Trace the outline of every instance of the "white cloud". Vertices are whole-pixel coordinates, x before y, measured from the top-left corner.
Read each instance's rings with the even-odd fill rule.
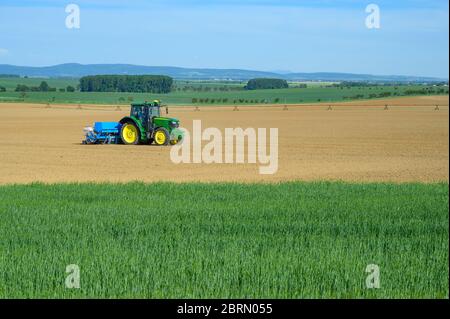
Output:
[[[7,55],[9,51],[8,50],[4,48],[0,48],[0,56],[2,56]]]

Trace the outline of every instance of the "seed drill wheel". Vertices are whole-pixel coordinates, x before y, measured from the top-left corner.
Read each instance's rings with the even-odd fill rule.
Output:
[[[121,138],[123,143],[127,145],[135,145],[139,144],[139,131],[135,124],[131,123],[126,123],[122,126],[121,131]]]
[[[170,137],[169,132],[164,128],[162,127],[155,130],[154,137],[155,144],[161,146],[165,146],[169,144],[170,142]]]

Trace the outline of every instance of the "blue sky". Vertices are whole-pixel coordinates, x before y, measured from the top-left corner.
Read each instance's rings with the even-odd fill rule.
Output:
[[[237,68],[276,71],[311,72],[336,72],[433,76],[448,78],[449,60],[449,40],[448,0],[366,1],[350,0],[149,0],[120,1],[116,0],[73,0],[69,1],[47,0],[0,0],[0,64],[40,66],[72,62],[85,63],[121,63],[209,68]],[[368,29],[365,25],[366,14],[365,9],[369,3],[376,3],[381,9],[381,29]],[[79,5],[81,13],[81,29],[67,29],[65,25],[66,16],[65,7],[71,3]]]

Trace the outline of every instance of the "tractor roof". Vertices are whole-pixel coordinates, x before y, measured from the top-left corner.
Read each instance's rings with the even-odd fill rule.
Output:
[[[155,100],[151,102],[146,101],[144,102],[131,103],[131,106],[160,106],[160,102],[159,100]]]

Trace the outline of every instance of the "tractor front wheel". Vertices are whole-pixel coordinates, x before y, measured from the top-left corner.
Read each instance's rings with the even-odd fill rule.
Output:
[[[170,136],[168,130],[162,127],[157,129],[156,128],[154,135],[154,140],[155,144],[161,146],[165,146],[169,144],[170,140]]]
[[[137,128],[135,124],[128,122],[129,123],[124,123],[121,129],[121,133],[120,135],[123,143],[127,145],[135,145],[139,144],[140,139],[139,136],[139,129]]]

